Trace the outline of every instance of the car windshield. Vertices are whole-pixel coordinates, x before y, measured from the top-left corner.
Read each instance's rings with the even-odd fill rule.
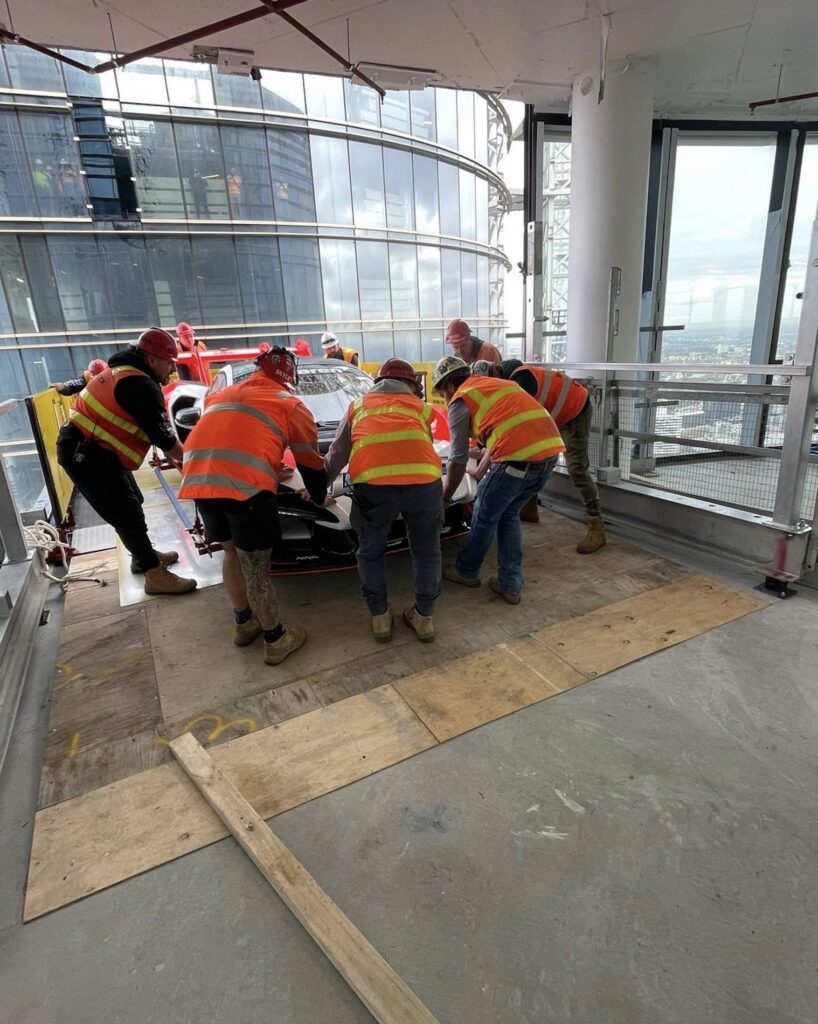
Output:
[[[346,413],[351,402],[365,394],[373,385],[373,380],[363,373],[352,368],[336,367],[311,367],[299,369],[297,392],[311,411],[316,422],[320,424],[337,423]]]

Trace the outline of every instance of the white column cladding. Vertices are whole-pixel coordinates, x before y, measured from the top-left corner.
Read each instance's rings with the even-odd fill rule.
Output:
[[[654,93],[651,67],[643,62],[610,65],[606,71],[604,100],[598,104],[599,71],[579,75],[574,82],[572,104],[571,196],[568,281],[567,360],[577,362],[598,362],[606,359],[607,323],[611,266],[622,268],[622,289],[619,301],[619,329],[613,352],[614,361],[635,361],[637,354]]]

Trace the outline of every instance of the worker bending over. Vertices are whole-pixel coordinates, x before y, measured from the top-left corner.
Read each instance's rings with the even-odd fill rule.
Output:
[[[443,570],[443,578],[470,587],[480,587],[480,568],[496,533],[497,541],[498,575],[489,579],[489,587],[510,604],[519,604],[523,581],[521,570],[522,538],[519,516],[521,507],[544,487],[564,447],[555,423],[543,407],[511,382],[473,375],[463,360],[450,356],[438,361],[432,379],[434,390],[446,398],[451,439],[448,469],[443,494],[444,502],[449,501],[463,479],[468,460],[469,435],[488,450],[490,462],[489,470],[480,482],[473,508],[469,539],[458,555],[454,566]]]
[[[290,447],[311,498],[319,505],[326,499],[326,472],[318,448],[317,429],[309,409],[292,392],[297,381],[295,358],[285,349],[273,346],[256,358],[257,371],[245,379],[206,398],[204,413],[186,440],[180,497],[195,500],[209,540],[220,543],[224,548],[223,581],[235,613],[234,642],[241,647],[250,644],[263,632],[265,664],[276,665],[305,644],[306,632],[281,623],[275,587],[270,576],[271,553],[280,541],[276,498],[285,448]]]
[[[433,608],[441,586],[440,532],[442,517],[441,461],[433,446],[431,428],[433,409],[423,401],[420,378],[409,363],[392,357],[379,367],[373,388],[350,405],[325,460],[330,484],[348,462],[353,489],[352,524],[359,538],[357,561],[362,592],[370,611],[374,636],[381,641],[392,637],[393,615],[388,599],[385,559],[390,528],[399,514],[406,525],[414,572],[415,604],[404,611],[404,620],[423,643],[434,640]]]
[[[604,546],[607,540],[601,515],[598,490],[590,472],[589,448],[593,411],[589,392],[587,388],[564,373],[535,364],[524,364],[516,360],[508,360],[501,364],[503,375],[520,386],[527,393],[535,398],[549,412],[559,428],[565,447],[565,463],[570,478],[582,497],[587,517],[587,533],[577,546],[578,554],[592,553]],[[531,518],[538,519],[536,503]]]
[[[321,344],[324,354],[324,359],[334,359],[344,361],[357,367],[359,363],[358,353],[354,349],[342,347],[338,341],[336,335],[330,332],[325,332],[321,338]]]
[[[471,365],[477,361],[482,360],[494,363],[500,363],[502,357],[498,349],[491,343],[480,339],[472,334],[469,324],[461,319],[455,319],[448,324],[445,339],[446,343],[452,346],[453,354],[463,360],[467,365]]]
[[[183,452],[167,418],[161,386],[175,369],[176,344],[170,335],[157,327],[143,331],[136,345],[113,355],[104,369],[90,379],[76,399],[57,438],[57,461],[94,510],[113,527],[131,556],[131,573],[144,574],[146,594],[183,594],[196,588],[196,580],[177,577],[166,568],[178,561],[178,552],[158,552],[152,547],[142,506],[144,499],[132,473],[140,467],[152,443],[175,461],[181,461]]]

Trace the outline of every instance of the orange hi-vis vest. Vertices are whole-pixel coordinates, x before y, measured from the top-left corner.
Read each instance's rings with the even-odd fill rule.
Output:
[[[588,399],[588,389],[561,371],[551,370],[535,364],[523,364],[515,373],[525,370],[531,373],[537,381],[537,390],[536,399],[550,414],[559,427],[573,420],[583,409]],[[510,379],[514,380],[514,373]]]
[[[470,411],[470,435],[489,450],[491,462],[526,461],[537,462],[552,458],[565,450],[558,428],[549,413],[533,398],[511,381],[471,375],[456,391],[451,401],[462,398]]]
[[[343,357],[343,361],[352,364],[357,355],[356,351],[352,349],[339,346]],[[337,359],[337,357],[331,356],[325,354],[324,358],[328,359],[333,358]]]
[[[441,461],[434,448],[431,434],[432,408],[419,398],[411,394],[381,393],[368,393],[351,404],[348,412],[352,441],[349,471],[352,484],[401,485],[431,483],[442,476]]]
[[[85,388],[77,395],[69,414],[69,420],[86,438],[91,438],[103,447],[113,451],[119,461],[126,469],[135,470],[141,465],[150,446],[149,438],[132,416],[115,400],[115,383],[129,376],[149,376],[135,367],[123,366],[107,369],[89,380]]]
[[[315,469],[323,469],[324,463],[318,449],[316,425],[310,412],[301,400],[261,373],[256,374],[209,397],[203,414],[186,441],[179,497],[185,499],[204,499],[223,498],[244,501],[263,491],[277,493],[284,452],[289,446],[297,463]]]

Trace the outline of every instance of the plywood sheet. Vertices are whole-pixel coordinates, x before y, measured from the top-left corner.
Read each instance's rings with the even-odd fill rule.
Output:
[[[415,674],[394,684],[396,689],[439,741],[446,740],[563,691],[586,680],[582,675],[555,655],[543,657],[543,649],[532,641],[513,641],[465,657],[438,668]]]
[[[227,830],[212,814],[178,766],[167,764],[37,813],[24,913],[26,921],[222,838]],[[435,739],[391,686],[357,696],[213,749],[213,758],[263,817],[274,815],[355,781],[435,745]]]
[[[535,641],[567,662],[588,678],[598,676],[767,606],[770,602],[756,592],[732,587],[710,578],[699,575],[684,579],[602,608],[565,624],[549,627],[532,634]]]

